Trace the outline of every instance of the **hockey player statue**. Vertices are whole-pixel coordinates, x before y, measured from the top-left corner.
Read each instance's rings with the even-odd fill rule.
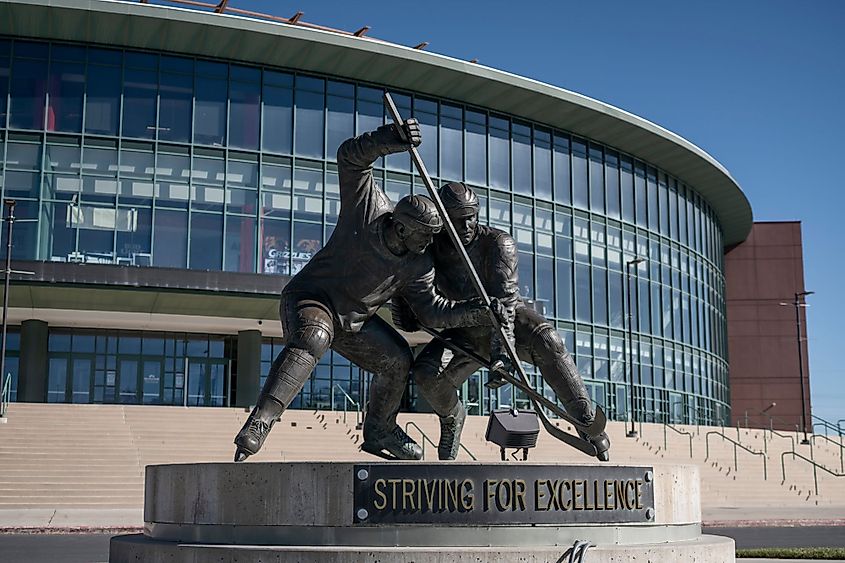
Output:
[[[421,448],[396,425],[396,416],[413,358],[406,340],[375,312],[395,295],[400,295],[423,323],[442,328],[491,324],[487,305],[477,299],[458,302],[447,300],[435,293],[431,258],[425,251],[444,223],[430,199],[422,196],[407,196],[394,206],[373,178],[372,165],[380,157],[417,147],[422,140],[418,123],[412,119],[400,125],[387,125],[344,142],[337,154],[341,207],[337,225],[327,244],[284,287],[279,304],[285,347],[275,360],[252,413],[234,441],[236,446],[235,461],[242,461],[259,451],[274,423],[295,398],[322,355],[331,349],[373,374],[362,449],[379,456],[402,459],[421,459]]]
[[[457,392],[465,380],[481,366],[478,359],[490,357],[492,386],[503,383],[500,374],[514,367],[505,352],[501,334],[511,341],[520,360],[531,363],[539,368],[544,380],[555,392],[576,425],[582,440],[594,446],[594,454],[599,460],[608,461],[609,439],[600,424],[591,436],[586,430],[594,422],[595,414],[584,384],[572,358],[553,325],[521,299],[518,289],[516,244],[512,237],[504,231],[478,224],[478,197],[464,184],[455,182],[442,186],[439,191],[440,198],[470,261],[488,294],[497,299],[504,312],[501,332],[492,331],[489,325],[448,329],[424,347],[411,368],[419,391],[440,418],[441,433],[437,452],[441,460],[455,459],[466,414]],[[467,299],[477,295],[470,273],[452,240],[440,233],[431,247],[435,266],[437,291],[450,299]],[[419,329],[416,320],[400,298],[396,298],[392,307],[395,323],[405,330]]]

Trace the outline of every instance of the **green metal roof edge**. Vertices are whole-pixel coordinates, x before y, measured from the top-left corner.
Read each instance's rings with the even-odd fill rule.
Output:
[[[363,81],[408,91],[445,98],[559,128],[615,148],[658,167],[689,184],[707,200],[721,222],[725,247],[744,241],[754,221],[751,206],[737,182],[719,162],[691,142],[647,120],[594,99],[541,82],[469,62],[368,38],[198,10],[111,0],[0,0],[0,34],[166,51],[275,66]]]

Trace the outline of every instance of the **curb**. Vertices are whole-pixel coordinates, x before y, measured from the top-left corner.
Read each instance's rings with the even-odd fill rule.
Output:
[[[773,519],[771,520],[715,520],[702,522],[702,528],[740,528],[763,527],[773,528],[780,527],[812,527],[845,526],[845,519]]]

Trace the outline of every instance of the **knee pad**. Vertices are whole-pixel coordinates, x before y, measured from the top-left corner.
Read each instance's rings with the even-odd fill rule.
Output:
[[[293,327],[291,334],[286,335],[286,345],[306,352],[318,359],[327,352],[331,345],[333,338],[333,326],[326,319],[319,318],[300,318],[298,323]]]

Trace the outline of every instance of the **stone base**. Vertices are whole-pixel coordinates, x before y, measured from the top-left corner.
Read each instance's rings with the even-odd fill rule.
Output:
[[[434,547],[385,547],[381,548],[346,546],[307,547],[295,546],[206,545],[158,541],[138,534],[112,537],[110,549],[110,563],[327,563],[476,563],[480,561],[487,563],[547,563],[568,560],[567,547],[451,547],[447,549]],[[735,563],[735,547],[733,539],[717,536],[703,535],[694,540],[655,544],[621,545],[603,545],[589,549],[584,559],[587,563],[617,563],[628,562],[651,563]]]

